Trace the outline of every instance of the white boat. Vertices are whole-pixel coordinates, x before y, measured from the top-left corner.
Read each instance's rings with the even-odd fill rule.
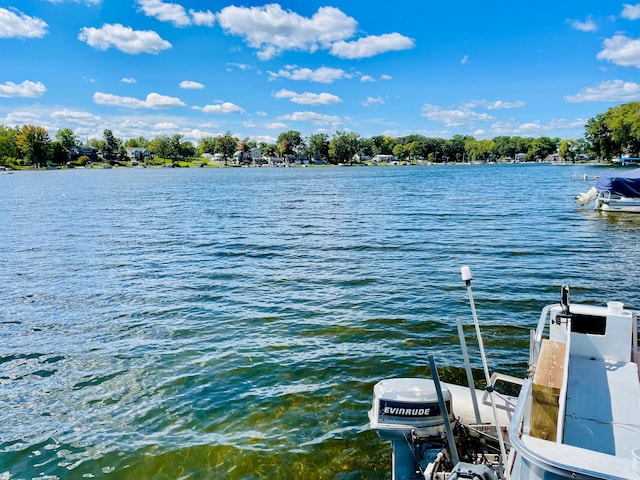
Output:
[[[636,213],[640,213],[640,168],[629,171],[620,172],[616,174],[604,174],[600,176],[595,184],[588,192],[581,193],[574,198],[579,205],[584,206],[588,204],[595,199],[595,210],[604,211]]]
[[[440,383],[434,362],[432,366],[433,379],[389,379],[379,382],[374,388],[373,406],[369,414],[370,423],[382,439],[391,441],[393,451],[392,480],[454,480],[463,478],[528,480],[575,479],[640,480],[640,390],[637,311],[626,309],[621,302],[610,302],[605,306],[569,305],[569,288],[563,286],[562,303],[544,307],[531,341],[529,375],[520,382],[522,386],[517,399],[497,394],[494,389],[495,375],[486,383],[491,386],[483,392],[476,392],[472,381],[469,388]],[[487,375],[481,336],[477,335]],[[477,328],[477,319],[470,291],[472,309]],[[466,348],[462,335],[461,340],[464,353]]]
[[[574,478],[587,479],[640,479],[640,392],[637,312],[625,309],[621,302],[609,302],[606,306],[568,305],[568,289],[561,304],[543,308],[532,345],[532,376],[525,381],[509,429],[511,449],[506,469],[512,479]]]

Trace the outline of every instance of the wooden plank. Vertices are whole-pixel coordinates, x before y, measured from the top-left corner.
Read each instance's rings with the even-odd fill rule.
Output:
[[[564,376],[564,366],[566,343],[543,339],[541,349],[533,380],[530,433],[534,437],[556,442],[557,436],[557,428],[559,405],[559,398]]]

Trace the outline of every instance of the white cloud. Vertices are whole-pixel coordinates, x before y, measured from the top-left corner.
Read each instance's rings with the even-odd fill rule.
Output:
[[[544,131],[544,127],[539,123],[541,122],[530,122],[521,124],[516,130],[517,134],[518,133],[539,134],[540,132]]]
[[[145,108],[148,109],[164,109],[185,106],[185,105],[179,98],[175,97],[164,96],[156,93],[152,93],[148,94],[145,100],[140,100],[133,97],[124,97],[100,92],[96,92],[93,96],[93,100],[97,104],[137,109]]]
[[[288,128],[288,125],[284,123],[278,122],[272,122],[265,125],[266,128],[276,130],[280,129],[284,129]]]
[[[101,28],[85,27],[81,29],[78,39],[85,42],[92,47],[101,50],[106,50],[112,47],[129,54],[150,53],[156,54],[164,50],[172,47],[171,43],[162,39],[155,31],[142,31],[134,30],[130,27],[126,27],[120,24],[104,24]]]
[[[0,38],[40,38],[46,36],[48,24],[40,18],[29,16],[16,9],[12,9],[0,8]]]
[[[200,26],[208,26],[210,27],[214,25],[215,21],[215,16],[212,12],[208,11],[194,11],[192,8],[188,11],[192,18],[193,24]]]
[[[328,93],[319,93],[319,94],[307,92],[302,93],[298,93],[288,90],[283,89],[274,93],[273,96],[278,99],[285,98],[289,98],[293,103],[308,105],[326,105],[339,103],[343,102],[341,98],[335,95]]]
[[[84,3],[90,6],[96,6],[101,4],[103,0],[69,0],[78,3]],[[51,3],[56,4],[62,3],[66,0],[46,0]]]
[[[633,82],[625,82],[621,80],[609,80],[601,83],[594,87],[587,87],[575,95],[567,96],[564,97],[565,101],[572,103],[596,102],[600,101],[605,102],[619,102],[636,101],[640,100],[640,84]]]
[[[339,125],[341,122],[340,118],[337,116],[319,114],[315,112],[306,111],[302,112],[296,112],[286,115],[279,117],[280,119],[301,122],[310,122],[316,125]]]
[[[33,98],[42,96],[47,90],[44,84],[40,82],[34,82],[26,80],[19,84],[14,83],[9,81],[3,84],[0,84],[0,97],[24,97]]]
[[[485,107],[489,110],[509,109],[520,108],[526,106],[526,102],[522,101],[510,102],[506,102],[500,100],[492,102],[488,102]]]
[[[39,116],[31,112],[17,111],[8,113],[6,117],[0,122],[2,124],[11,125],[32,124],[36,125],[41,124]]]
[[[573,20],[570,25],[575,29],[580,31],[589,32],[597,32],[598,28],[597,24],[589,17],[585,21]]]
[[[621,17],[630,20],[636,20],[640,19],[640,4],[630,5],[632,4],[624,4],[622,14],[621,12]]]
[[[455,126],[459,126],[471,124],[482,121],[482,122],[495,120],[489,114],[477,113],[470,109],[465,107],[447,109],[436,105],[425,104],[422,108],[422,116],[430,120],[444,123],[446,127]]]
[[[223,114],[238,113],[244,113],[245,110],[238,106],[230,102],[217,103],[219,104],[208,105],[201,107],[196,106],[192,108],[198,110],[199,110],[205,113]]]
[[[535,121],[520,123],[513,120],[507,121],[497,121],[492,124],[486,133],[486,137],[490,138],[503,135],[512,136],[526,136],[533,137],[551,133],[555,137],[559,131],[564,131],[570,135],[575,135],[575,132],[584,129],[585,124],[585,120],[581,119],[568,120],[564,119],[552,119],[545,123]]]
[[[251,65],[247,64],[236,63],[232,62],[228,62],[227,65],[228,66],[227,71],[231,71],[233,67],[237,68],[241,70],[249,70],[252,68]]]
[[[463,58],[462,58],[460,63],[463,64],[463,65],[468,63],[469,61],[469,57],[468,55],[464,55]]]
[[[375,80],[372,76],[368,75],[362,75],[360,79],[361,82],[375,82]]]
[[[80,111],[74,111],[67,109],[57,110],[51,113],[51,117],[57,120],[61,121],[65,123],[73,123],[78,125],[91,126],[101,119],[99,117],[91,113]]]
[[[597,58],[606,60],[621,66],[630,66],[640,68],[640,40],[629,38],[622,34],[617,34],[610,38],[603,41],[603,50],[597,54]]]
[[[274,137],[269,135],[252,135],[251,138],[258,143],[261,142],[270,143],[274,143],[278,140]],[[286,124],[285,127],[283,128],[286,128]]]
[[[178,5],[177,3],[165,3],[161,0],[139,0],[140,9],[147,16],[156,18],[162,22],[171,22],[177,27],[185,27],[191,24],[191,19],[182,5]]]
[[[391,80],[393,77],[390,75],[384,74],[380,76],[380,79],[383,80]]]
[[[218,136],[221,134],[215,135],[210,131],[201,130],[200,128],[192,128],[188,130],[183,131],[185,139],[192,139],[196,141],[200,141],[203,137],[210,136]]]
[[[334,7],[321,7],[310,19],[293,12],[283,10],[279,4],[269,4],[261,7],[244,7],[228,6],[221,10],[217,15],[218,22],[227,33],[240,36],[250,47],[258,50],[258,57],[263,60],[268,60],[284,51],[295,50],[313,52],[321,48],[328,48],[331,43],[349,38],[354,34],[357,24],[355,20]]]
[[[173,122],[159,122],[154,125],[153,128],[157,130],[176,130],[181,129],[179,125]]]
[[[193,24],[203,26],[213,26],[215,19],[215,15],[209,11],[197,11],[190,9],[188,13],[182,5],[174,3],[166,3],[161,0],[137,0],[141,11],[146,15],[158,19],[159,21],[172,23],[175,27],[185,27]]]
[[[198,82],[185,80],[186,81],[181,81],[179,85],[181,89],[201,89],[206,88],[204,84]]]
[[[321,67],[315,70],[308,68],[299,68],[295,66],[288,66],[276,72],[268,72],[271,80],[279,78],[284,78],[297,81],[304,80],[321,83],[325,83],[329,84],[344,78],[351,78],[351,75],[341,69],[326,67]]]
[[[383,98],[381,97],[372,97],[368,96],[365,101],[361,102],[362,106],[366,107],[374,105],[381,105],[385,103]]]
[[[132,84],[136,83],[136,79],[132,77],[124,77],[126,78],[122,78],[121,81],[123,83]]]
[[[331,53],[337,57],[349,59],[366,58],[391,51],[397,51],[410,49],[414,47],[415,43],[413,39],[404,36],[398,33],[392,33],[376,36],[369,36],[351,42],[343,41],[339,41],[333,44],[331,48]]]
[[[463,104],[463,108],[471,108],[480,107],[485,108],[488,110],[497,110],[508,109],[521,108],[526,106],[526,102],[522,101],[510,102],[505,102],[501,100],[494,101],[490,102],[486,100],[474,100]]]

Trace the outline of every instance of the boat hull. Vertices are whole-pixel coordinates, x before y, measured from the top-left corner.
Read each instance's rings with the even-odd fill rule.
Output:
[[[640,213],[640,198],[636,197],[625,197],[610,195],[601,195],[596,199],[595,210],[599,211],[610,212]]]

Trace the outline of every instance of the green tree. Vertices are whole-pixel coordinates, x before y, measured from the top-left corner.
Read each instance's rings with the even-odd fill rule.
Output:
[[[115,137],[114,138],[113,132],[109,129],[105,129],[103,132],[103,141],[104,139],[103,151],[107,158],[112,158],[118,151],[120,147],[121,141]]]
[[[404,160],[406,157],[406,150],[404,145],[399,143],[394,146],[392,153],[399,160]]]
[[[228,158],[231,158],[237,149],[237,147],[239,140],[235,137],[228,131],[223,135],[216,138],[215,153],[221,153],[226,164]]]
[[[216,137],[207,136],[201,138],[198,143],[197,152],[200,155],[207,153],[210,154],[215,154]]]
[[[250,152],[257,147],[257,143],[249,137],[245,137],[242,141],[244,149],[244,151],[249,153]]]
[[[63,165],[69,161],[69,150],[61,142],[57,140],[51,143],[51,160],[52,164],[57,165]]]
[[[477,161],[488,161],[495,158],[496,146],[494,140],[476,140],[472,138],[468,138],[465,144],[465,149],[470,153],[472,160]]]
[[[16,140],[19,149],[26,162],[39,168],[46,166],[47,162],[51,156],[51,140],[49,134],[44,128],[31,125],[25,125],[21,128]]]
[[[590,147],[590,144],[583,138],[579,138],[574,140],[576,144],[576,153],[585,157],[585,158],[589,157],[593,157],[593,153]]]
[[[125,141],[123,146],[126,148],[130,147],[141,148],[147,148],[149,143],[149,140],[142,136],[137,137],[128,139]]]
[[[183,156],[182,153],[182,142],[183,134],[175,134],[170,137],[170,141],[171,147],[168,159],[169,158],[176,160]]]
[[[5,127],[4,125],[0,125],[0,164],[5,165],[14,165],[19,155],[19,151],[17,143],[17,138],[20,131],[18,127]]]
[[[330,142],[329,151],[330,158],[333,159],[335,163],[343,163],[352,162],[354,156],[358,151],[359,142],[357,133],[337,131]]]
[[[64,128],[56,131],[56,141],[60,143],[67,151],[71,149],[78,144],[78,139],[71,128]]]
[[[558,154],[561,158],[575,162],[577,146],[577,144],[574,140],[569,139],[565,140],[561,140],[559,146],[558,150]]]
[[[444,155],[449,161],[460,162],[467,161],[469,160],[465,147],[467,140],[474,137],[463,135],[454,135],[451,139],[445,142],[444,147]]]
[[[359,138],[359,145],[358,149],[360,154],[363,156],[371,158],[375,156],[376,152],[375,144],[371,138]],[[328,157],[328,150],[327,152],[327,159]],[[328,142],[327,145],[328,148]]]
[[[88,140],[88,145],[93,148],[94,148],[98,151],[104,151],[105,143],[103,139],[95,138],[93,138]]]
[[[308,154],[310,158],[319,159],[326,161],[328,161],[329,157],[329,138],[327,134],[323,133],[317,133],[310,136],[308,140]]]
[[[414,160],[422,156],[421,154],[423,149],[421,144],[418,140],[414,140],[404,146],[405,153],[409,159]]]
[[[398,143],[396,139],[392,137],[380,135],[381,136],[375,136],[371,138],[372,141],[375,146],[375,154],[386,155],[393,155],[393,147]]]
[[[268,157],[273,158],[277,156],[277,146],[274,144],[269,144],[265,142],[260,142],[259,145],[260,151],[263,156],[264,157]]]
[[[516,152],[511,141],[511,137],[507,136],[499,136],[493,138],[494,143],[496,147],[496,156],[498,159],[502,159],[506,157],[515,158],[515,153],[519,152]]]
[[[180,156],[184,158],[191,158],[196,156],[196,148],[191,141],[185,141],[180,144]]]
[[[171,139],[166,135],[163,134],[155,138],[149,142],[148,149],[154,155],[163,159],[172,159],[173,147]]]
[[[531,144],[527,153],[528,158],[532,160],[542,160],[549,155],[556,153],[559,145],[560,139],[558,138],[542,137],[533,140]]]
[[[623,155],[636,156],[640,149],[640,102],[632,102],[609,109],[605,114],[605,122],[611,134],[611,138],[617,148],[619,155]]]
[[[304,140],[299,131],[289,130],[291,131],[284,132],[279,135],[276,142],[280,154],[283,158],[287,155],[296,155],[300,153],[304,150],[305,146]]]
[[[616,151],[618,151],[617,147],[614,143],[611,132],[606,124],[604,114],[600,114],[588,120],[585,126],[585,133],[586,139],[590,142],[595,153],[600,158],[606,160],[611,159]]]
[[[392,153],[398,158],[408,158],[413,160],[419,158],[426,158],[426,139],[423,135],[412,134],[396,139],[396,145],[399,145],[403,147],[401,156],[395,154],[396,151],[400,151],[401,149],[392,148]]]
[[[435,138],[427,137],[424,141],[424,154],[423,156],[434,162],[442,162],[446,160],[444,155],[446,140],[439,138]]]

